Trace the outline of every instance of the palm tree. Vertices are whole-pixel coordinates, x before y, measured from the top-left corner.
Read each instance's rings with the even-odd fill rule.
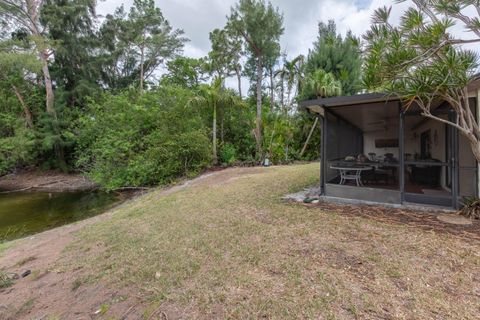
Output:
[[[322,69],[318,69],[306,79],[304,88],[308,98],[323,98],[335,96],[338,96],[342,94],[342,86],[340,81],[336,79],[332,73],[327,73]]]
[[[275,74],[276,77],[279,77],[280,83],[282,106],[285,112],[291,106],[292,100],[291,98],[294,87],[298,89],[301,83],[304,58],[302,54],[290,61],[286,60],[285,61],[282,69],[278,70]],[[287,88],[287,100],[285,104],[284,97],[285,83]]]
[[[232,91],[225,89],[222,78],[216,77],[213,81],[211,85],[204,84],[200,85],[196,96],[190,99],[188,103],[190,105],[198,105],[213,109],[212,110],[212,149],[213,163],[214,165],[218,164],[217,141],[217,117],[218,109],[227,105],[240,105],[241,103],[240,99]]]
[[[335,96],[338,96],[342,94],[342,86],[340,81],[336,79],[332,73],[327,73],[322,69],[318,69],[306,79],[305,83],[304,94],[308,98],[323,98]],[[316,117],[314,122],[308,135],[305,143],[300,153],[300,157],[302,157],[307,147],[316,126],[318,122],[318,117]]]

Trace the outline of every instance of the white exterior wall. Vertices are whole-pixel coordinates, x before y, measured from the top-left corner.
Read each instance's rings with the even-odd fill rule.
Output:
[[[382,139],[398,139],[399,131],[398,126],[387,126],[385,131],[381,131],[369,132],[364,133],[364,154],[368,156],[368,153],[376,153],[377,156],[383,156],[387,153],[392,153],[397,160],[399,156],[399,148],[377,148],[375,145],[375,140]]]
[[[407,127],[405,134],[405,153],[409,153],[412,154],[412,159],[415,154],[420,155],[421,141],[420,141],[422,133],[430,129],[431,135],[431,157],[440,161],[445,162],[446,160],[445,139],[446,135],[445,124],[438,121],[433,120],[429,120],[417,128],[413,130]]]

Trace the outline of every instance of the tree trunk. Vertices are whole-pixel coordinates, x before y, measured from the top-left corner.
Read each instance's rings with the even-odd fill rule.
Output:
[[[318,121],[318,117],[316,117],[313,125],[310,131],[306,141],[301,151],[300,156],[301,158],[305,152],[312,135],[316,126],[317,126]]]
[[[21,94],[18,89],[15,85],[12,85],[12,89],[17,97],[23,109],[25,116],[26,123],[28,128],[32,129],[33,127],[33,117],[31,112],[25,102],[22,95]]]
[[[287,97],[286,107],[285,109],[287,115],[290,108],[290,102],[291,92],[291,88],[288,88],[287,91]]]
[[[464,134],[464,135],[468,140],[470,144],[472,152],[478,164],[479,162],[480,164],[480,140],[473,134],[468,135]]]
[[[42,63],[42,70],[44,77],[44,82],[46,93],[46,112],[51,115],[55,120],[57,117],[56,111],[54,107],[54,95],[53,86],[49,70],[48,63],[48,55],[46,51],[42,50],[39,54],[40,59]]]
[[[274,84],[273,71],[273,67],[269,69],[270,85],[270,110],[273,111],[274,107]]]
[[[238,86],[238,90],[239,94],[241,100],[242,98],[242,94],[241,79],[241,75],[239,66],[237,66],[236,65],[235,70],[237,76]]]
[[[282,77],[281,82],[281,103],[282,109],[286,114],[285,109],[285,99],[284,94],[285,94],[284,90],[285,92],[284,85],[284,81]]]
[[[257,103],[256,126],[255,132],[256,144],[256,156],[257,160],[261,160],[262,156],[262,89],[263,71],[262,62],[260,58],[258,58],[257,65],[257,81],[256,85]]]
[[[144,48],[142,45],[140,48],[141,53],[140,64],[140,85],[139,87],[140,93],[143,93],[143,89],[144,75]]]
[[[224,140],[224,116],[222,112],[221,121],[221,141],[222,145],[223,145],[225,141]]]
[[[213,164],[216,165],[218,164],[217,147],[217,106],[215,102],[214,101],[213,108],[213,115],[212,134],[212,146],[213,160]]]

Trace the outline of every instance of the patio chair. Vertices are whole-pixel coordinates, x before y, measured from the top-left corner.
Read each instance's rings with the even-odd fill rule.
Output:
[[[368,157],[370,161],[375,162],[377,161],[377,157],[376,153],[368,153]]]

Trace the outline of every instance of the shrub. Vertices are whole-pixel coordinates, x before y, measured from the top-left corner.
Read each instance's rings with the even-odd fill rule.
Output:
[[[180,176],[191,176],[211,164],[211,145],[208,134],[198,113],[194,110],[186,110],[186,103],[190,94],[190,90],[168,87],[154,92],[146,92],[141,96],[131,92],[125,92],[119,95],[106,95],[99,102],[90,104],[86,114],[79,121],[78,129],[80,133],[77,151],[77,166],[88,173],[93,180],[107,189],[153,185],[167,183]]]
[[[222,164],[231,165],[237,161],[237,157],[236,154],[237,152],[235,146],[229,143],[225,143],[221,148],[219,154],[219,158]]]
[[[11,125],[11,134],[5,136],[0,138],[0,176],[11,172],[15,167],[33,164],[35,160],[35,144],[34,133],[30,130],[25,128],[24,124],[19,123]],[[0,118],[0,128],[1,126],[5,131],[7,127]]]
[[[460,212],[463,215],[469,218],[474,219],[480,219],[480,199],[476,197],[465,197],[463,200],[463,205],[464,205]]]

